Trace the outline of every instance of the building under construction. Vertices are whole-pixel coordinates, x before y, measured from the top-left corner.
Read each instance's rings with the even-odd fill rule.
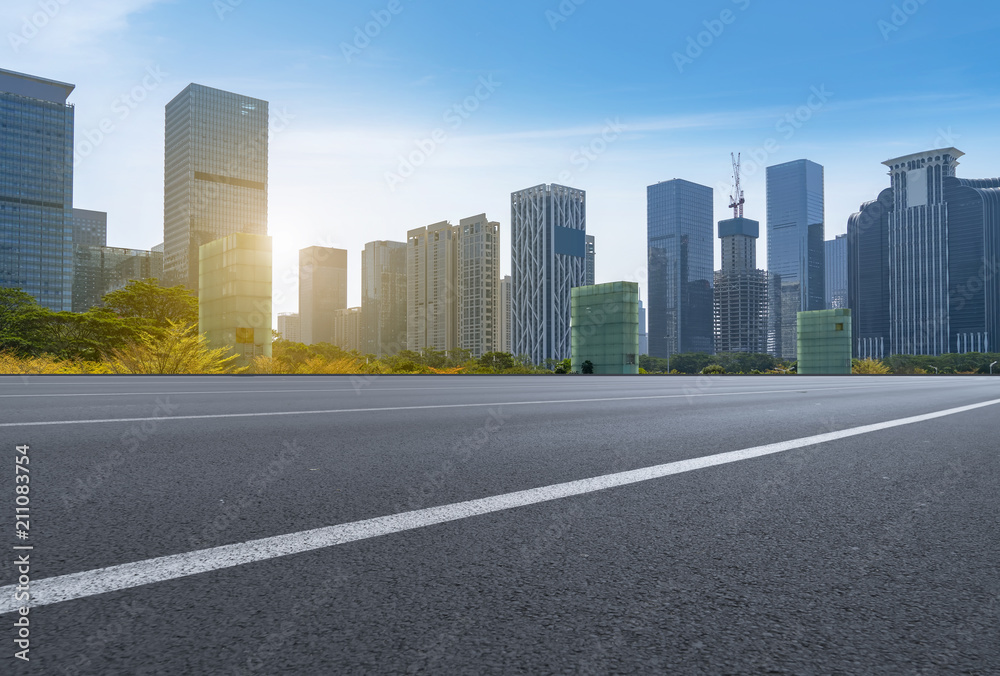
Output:
[[[722,243],[722,269],[714,273],[714,328],[715,348],[717,353],[768,353],[767,330],[768,304],[768,273],[756,268],[756,241],[759,236],[759,222],[743,217],[743,207],[745,200],[740,185],[740,162],[734,156],[733,161],[736,186],[730,207],[734,209],[734,218],[719,222],[719,237]]]

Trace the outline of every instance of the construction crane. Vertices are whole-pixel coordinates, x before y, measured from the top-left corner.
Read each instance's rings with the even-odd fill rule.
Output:
[[[741,154],[731,154],[735,183],[735,195],[731,195],[731,202],[730,206],[734,211],[734,218],[742,218],[744,215],[744,208],[745,200],[743,191],[741,187],[740,172],[741,174]]]

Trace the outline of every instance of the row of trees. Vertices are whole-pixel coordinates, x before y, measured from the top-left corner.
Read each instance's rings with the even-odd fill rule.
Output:
[[[276,338],[272,346],[272,357],[258,357],[248,366],[237,368],[229,348],[209,349],[206,338],[197,332],[198,298],[183,286],[164,287],[155,279],[132,282],[126,287],[106,295],[101,306],[82,313],[54,312],[40,306],[30,295],[19,290],[0,288],[0,373],[217,373],[242,371],[251,373],[438,374],[564,374],[572,372],[570,360],[548,360],[544,365],[533,365],[528,357],[493,351],[475,359],[468,350],[403,351],[391,356],[366,355],[328,344],[306,345]],[[668,360],[644,355],[639,358],[640,374],[698,374],[707,373],[750,374],[795,372],[796,364],[765,354],[717,354],[690,353],[674,355]],[[934,357],[895,355],[883,360],[854,361],[855,374],[989,373],[989,364],[1000,359],[1000,354],[971,354]],[[587,362],[581,370],[592,374],[593,365]]]

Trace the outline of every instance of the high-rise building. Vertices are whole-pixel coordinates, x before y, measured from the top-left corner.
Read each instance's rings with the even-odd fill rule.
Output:
[[[199,249],[199,333],[206,334],[209,348],[229,347],[239,356],[238,365],[247,365],[254,356],[272,356],[272,244],[270,236],[238,233],[202,245]]]
[[[848,286],[848,307],[852,312],[853,338],[853,352],[855,357],[879,359],[889,356],[891,351],[890,334],[889,243],[889,217],[895,205],[892,188],[887,188],[880,193],[877,199],[862,205],[859,212],[850,217],[847,230]]]
[[[458,227],[459,241],[458,269],[459,303],[459,347],[470,352],[475,358],[501,349],[500,266],[500,247],[499,222],[490,222],[485,213],[461,220]]]
[[[511,301],[512,281],[510,275],[506,275],[500,281],[500,346],[498,351],[503,352],[510,353],[512,349],[511,336]]]
[[[268,102],[195,84],[191,84],[167,104],[165,120],[165,173],[164,218],[165,274],[172,283],[183,284],[194,290],[198,289],[198,254],[200,245],[237,233],[267,235],[268,129]]]
[[[362,307],[339,309],[335,313],[333,344],[346,351],[360,351],[362,336]]]
[[[591,235],[586,235],[586,285],[590,286],[596,284],[596,275],[595,260],[596,256],[595,241],[595,237]]]
[[[756,268],[756,241],[759,236],[759,222],[741,216],[719,222],[719,237],[722,243],[722,268],[714,274],[714,310],[715,350],[721,353],[750,353],[759,354],[767,352],[768,277],[766,272]]]
[[[647,329],[647,317],[646,310],[641,300],[639,302],[639,355],[648,355],[649,349],[649,345]]]
[[[320,343],[333,343],[335,312],[347,308],[348,260],[348,252],[342,249],[314,246],[299,250],[299,315],[301,342],[310,345]]]
[[[163,256],[161,252],[102,246],[74,245],[74,264],[72,298],[72,312],[85,312],[91,308],[102,305],[102,299],[107,294],[125,287],[133,280],[155,279],[159,281],[162,277]]]
[[[825,309],[824,168],[819,164],[803,159],[769,167],[766,171],[767,198],[768,269],[776,288],[772,289],[772,301],[769,305],[769,329],[776,356],[786,359],[796,359],[797,312],[802,311],[814,311]]]
[[[680,178],[649,186],[647,190],[647,223],[649,294],[648,323],[650,356],[663,358],[673,354],[693,352],[713,353],[713,345],[713,189]]]
[[[944,179],[944,197],[947,207],[949,222],[949,351],[956,353],[1000,351],[1000,178],[986,179],[964,179],[949,177]]]
[[[277,330],[282,339],[291,342],[301,342],[300,323],[300,317],[298,313],[279,313],[277,319]]]
[[[848,291],[847,286],[847,234],[837,236],[832,240],[826,240],[825,245],[825,285],[826,309],[842,309],[848,307],[847,300]]]
[[[586,193],[582,190],[553,184],[537,186],[511,193],[511,254],[512,258],[511,329],[511,351],[516,355],[524,355],[537,365],[549,359],[560,360],[571,357],[571,288],[586,285]]]
[[[425,227],[409,230],[407,234],[407,296],[406,313],[407,349],[418,352],[427,349],[450,351],[458,347],[459,334],[458,242],[459,228],[445,221]]]
[[[407,244],[403,242],[385,241],[368,242],[362,254],[362,352],[378,356],[393,355],[407,348]]]
[[[72,208],[72,240],[74,246],[107,246],[107,213],[74,208]]]
[[[66,102],[75,85],[0,69],[0,215],[0,287],[19,288],[34,297],[42,306],[55,311],[69,311],[72,307],[73,246],[72,210],[73,196],[74,107]]]
[[[883,356],[887,354],[938,355],[948,353],[988,352],[995,349],[1000,329],[1000,190],[1000,179],[961,179],[956,176],[957,161],[965,154],[953,147],[902,156],[883,163],[890,169],[891,187],[849,220],[849,298],[858,317],[859,331],[853,347],[857,356]]]

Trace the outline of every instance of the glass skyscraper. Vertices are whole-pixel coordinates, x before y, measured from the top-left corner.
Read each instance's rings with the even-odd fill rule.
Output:
[[[834,239],[825,241],[825,287],[826,309],[840,309],[847,308],[847,235],[839,235]]]
[[[166,105],[165,132],[164,267],[169,283],[183,284],[194,290],[198,289],[198,259],[200,245],[237,233],[267,235],[268,130],[268,102],[195,84],[191,84]]]
[[[964,179],[949,177],[944,179],[944,197],[947,204],[949,223],[949,277],[950,325],[949,350],[956,353],[1000,351],[1000,249],[1000,179]]]
[[[772,276],[773,289],[769,323],[770,343],[777,356],[786,359],[796,359],[797,312],[825,310],[824,168],[817,163],[803,159],[769,167],[766,171],[767,198],[768,271]]]
[[[348,262],[348,252],[342,249],[314,246],[299,250],[299,329],[300,341],[308,345],[323,343],[334,343],[336,311],[347,309]]]
[[[362,254],[362,343],[361,352],[381,356],[395,354],[407,348],[407,246],[406,242],[377,241],[367,243]]]
[[[516,355],[526,355],[537,365],[549,359],[560,360],[571,357],[571,288],[587,285],[586,194],[583,190],[552,184],[537,186],[513,193],[511,197],[511,254],[512,258],[511,325],[512,352]]]
[[[72,202],[73,193],[74,107],[66,102],[75,85],[54,81],[0,69],[0,286],[21,289],[32,296],[43,306],[55,311],[69,311],[72,307],[73,242]]]
[[[74,208],[72,212],[73,244],[77,246],[107,246],[107,213]]]
[[[713,353],[713,275],[714,261],[713,192],[711,188],[684,180],[675,179],[649,186],[647,192],[648,279],[649,291],[648,326],[650,356],[663,357],[678,353],[694,352]]]
[[[995,351],[1000,330],[1000,179],[959,179],[955,172],[964,153],[954,148],[943,148],[908,155],[884,162],[889,167],[892,186],[881,193],[877,201],[866,204],[849,220],[849,303],[856,318],[855,356],[880,358],[892,354],[930,355]]]
[[[881,359],[889,355],[891,347],[889,337],[889,219],[894,203],[892,188],[881,191],[877,199],[862,205],[860,211],[849,218],[847,231],[848,253],[848,306],[852,311],[853,337],[853,351],[855,357]]]

